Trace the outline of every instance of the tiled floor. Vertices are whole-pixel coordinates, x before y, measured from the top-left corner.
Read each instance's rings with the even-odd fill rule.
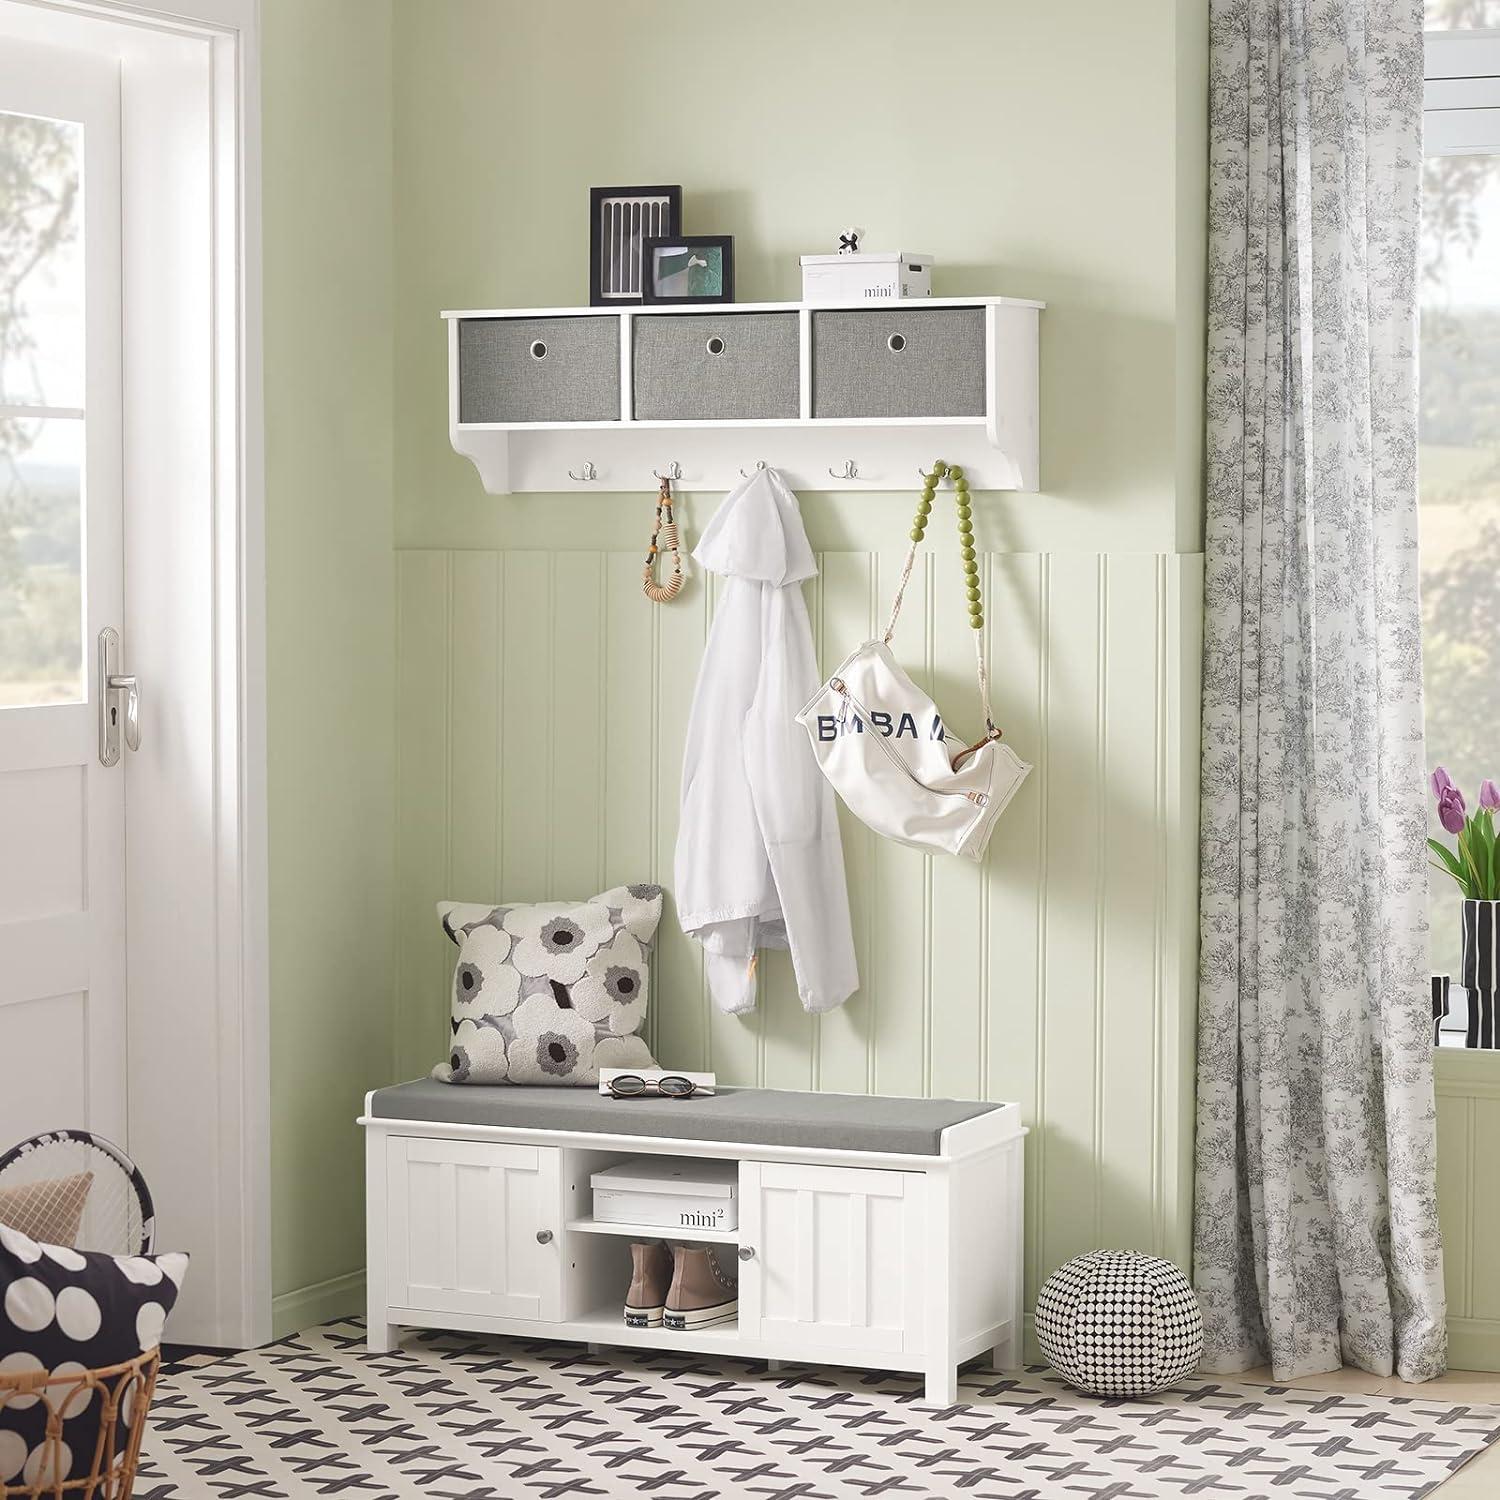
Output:
[[[280,1500],[359,1492],[374,1500],[511,1500],[528,1491],[693,1500],[706,1493],[860,1498],[899,1491],[913,1497],[1178,1495],[1199,1492],[1357,1497],[1434,1495],[1444,1500],[1500,1497],[1500,1457],[1482,1451],[1500,1432],[1500,1375],[1455,1374],[1421,1387],[1351,1372],[1272,1385],[1264,1369],[1228,1378],[1195,1377],[1157,1398],[1109,1403],[1067,1390],[1043,1372],[964,1372],[959,1404],[927,1409],[912,1376],[699,1358],[681,1350],[592,1352],[578,1346],[438,1333],[410,1333],[399,1350],[371,1355],[358,1320],[326,1324],[262,1349],[224,1356],[173,1349],[152,1409],[136,1492],[140,1500],[200,1500],[249,1494]]]
[[[1451,1371],[1436,1381],[1415,1387],[1392,1377],[1374,1376],[1348,1369],[1334,1373],[1303,1378],[1288,1383],[1304,1389],[1392,1396],[1428,1394],[1434,1399],[1500,1405],[1500,1373]],[[1438,1488],[1439,1500],[1495,1500],[1500,1494],[1500,1444],[1476,1458]],[[1235,1378],[1247,1381],[1270,1381],[1270,1369],[1256,1369]]]

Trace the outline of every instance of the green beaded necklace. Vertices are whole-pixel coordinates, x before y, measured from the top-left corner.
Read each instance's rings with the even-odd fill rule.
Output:
[[[969,483],[960,465],[947,465],[941,459],[933,464],[932,471],[924,476],[924,483],[910,535],[911,542],[918,545],[923,539],[938,484],[945,477],[951,481],[954,490],[970,624],[973,630],[981,630],[984,622],[969,498]]]

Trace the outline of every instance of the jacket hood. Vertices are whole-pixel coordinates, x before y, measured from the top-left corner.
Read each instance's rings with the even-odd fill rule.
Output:
[[[692,556],[702,568],[717,574],[740,577],[777,586],[788,586],[816,575],[817,568],[795,498],[777,471],[767,468],[757,470],[728,494],[705,530]]]

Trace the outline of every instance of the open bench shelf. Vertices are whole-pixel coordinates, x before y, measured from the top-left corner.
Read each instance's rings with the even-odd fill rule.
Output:
[[[569,1232],[606,1235],[638,1240],[661,1239],[737,1245],[740,1238],[740,1230],[718,1230],[702,1228],[678,1229],[656,1225],[640,1225],[600,1221],[589,1217],[569,1220],[565,1227]]]

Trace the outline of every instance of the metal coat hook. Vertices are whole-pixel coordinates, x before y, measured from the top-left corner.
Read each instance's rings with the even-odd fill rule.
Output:
[[[756,461],[754,468],[758,471],[766,469],[768,466],[765,460],[761,459]],[[739,471],[743,477],[747,478],[752,477],[752,474],[747,472],[742,466]]]
[[[566,471],[569,478],[577,482],[593,481],[598,479],[598,473],[592,461],[586,461],[583,466],[583,472],[576,474],[570,469]]]
[[[667,471],[664,475],[653,468],[652,475],[659,481],[665,479],[673,481],[680,481],[683,476],[680,464],[676,460],[667,466]]]
[[[827,471],[831,477],[838,479],[846,479],[851,480],[859,478],[856,461],[852,459],[846,459],[844,470],[840,473],[829,466]]]

